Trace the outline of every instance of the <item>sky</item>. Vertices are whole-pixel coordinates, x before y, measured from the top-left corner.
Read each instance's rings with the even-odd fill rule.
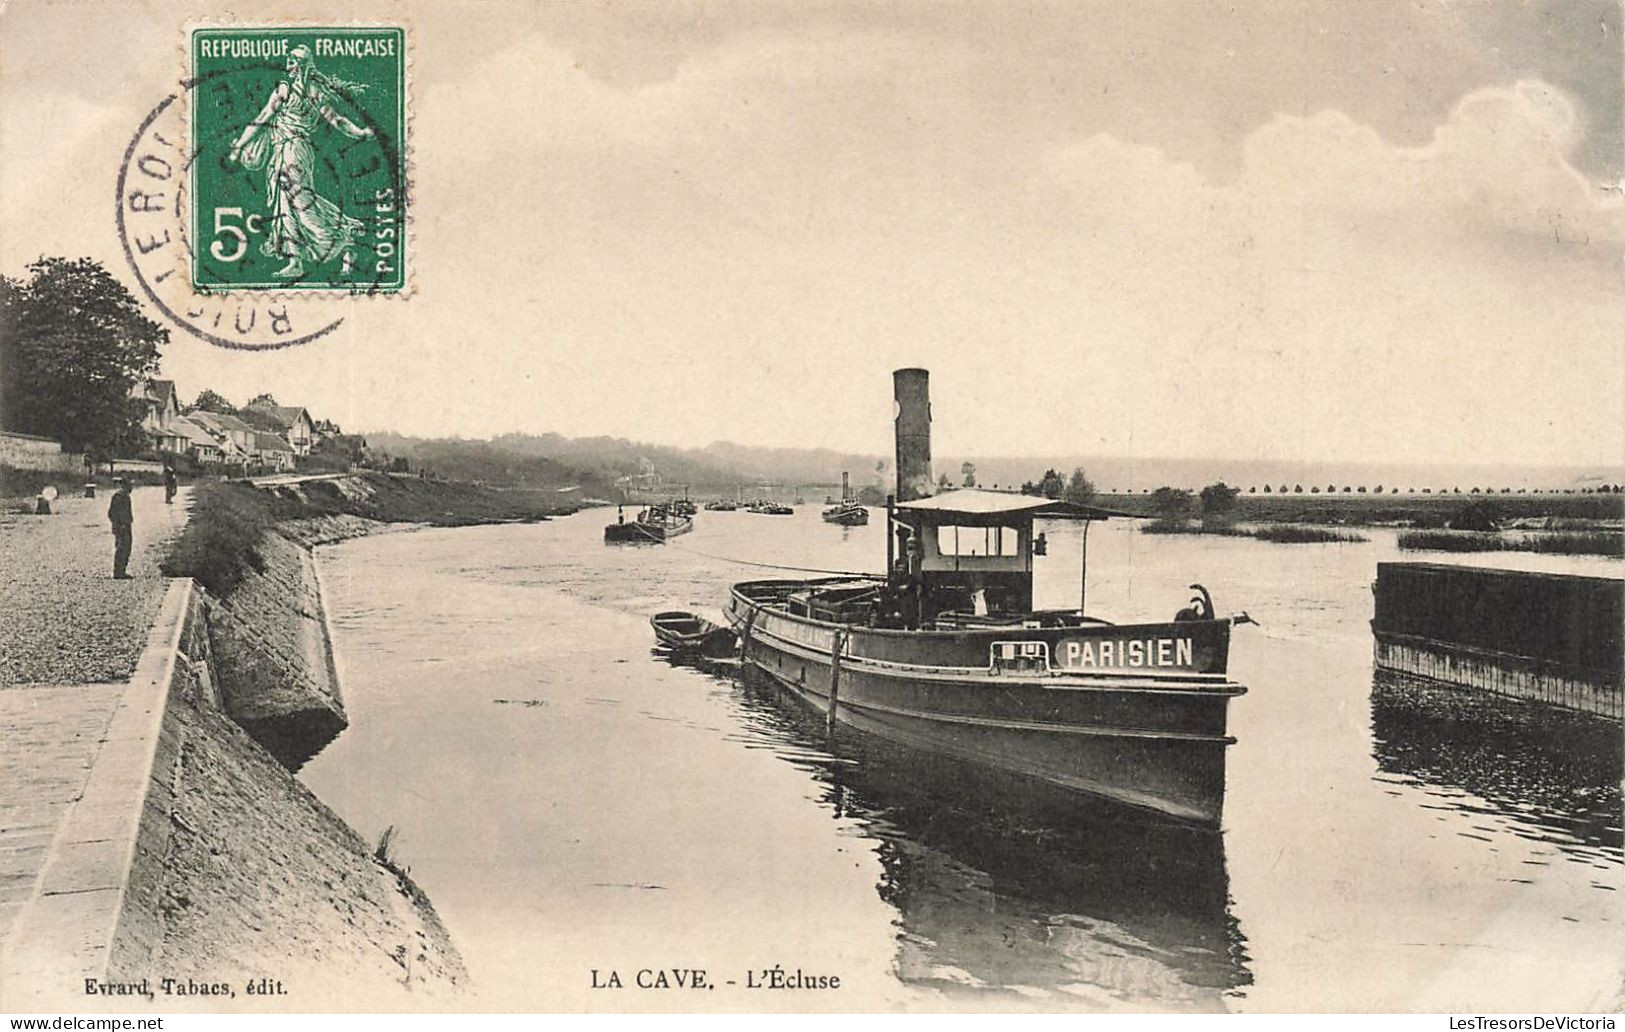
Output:
[[[931,369],[937,451],[958,454],[1094,454],[1336,461],[1610,464],[1625,462],[1625,67],[1620,4],[1582,0],[959,3],[862,2],[448,3],[283,5],[292,22],[404,24],[409,46],[412,296],[344,302],[344,327],[321,341],[275,353],[230,353],[175,331],[162,365],[187,399],[207,386],[239,402],[265,390],[352,429],[479,437],[512,431],[617,436],[687,446],[719,440],[885,453],[890,448],[891,370],[906,365]],[[201,5],[9,2],[0,14],[0,271],[15,276],[42,253],[95,257],[134,288],[111,217],[117,168],[140,120],[182,77],[185,29]]]

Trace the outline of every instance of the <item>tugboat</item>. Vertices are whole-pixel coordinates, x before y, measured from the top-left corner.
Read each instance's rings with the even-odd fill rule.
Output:
[[[1038,786],[1101,798],[1186,823],[1217,827],[1223,813],[1227,704],[1247,690],[1226,675],[1231,628],[1249,617],[1216,618],[1204,588],[1198,601],[1168,620],[1114,626],[1078,610],[1033,610],[1033,559],[1044,552],[1045,536],[1033,532],[1037,519],[1100,520],[1124,514],[1071,502],[973,489],[931,495],[929,388],[926,370],[906,369],[895,372],[897,493],[887,503],[887,574],[873,577],[749,581],[733,585],[725,615],[740,640],[743,659],[824,716],[830,728],[840,723],[963,765]]]
[[[604,543],[664,543],[667,539],[692,530],[692,518],[677,515],[666,504],[653,504],[640,511],[634,521],[625,521],[624,507],[618,506],[618,522],[606,526],[604,532]]]
[[[845,526],[867,526],[869,516],[867,508],[858,503],[851,493],[848,472],[842,471],[842,501],[823,510],[822,518],[825,522]]]

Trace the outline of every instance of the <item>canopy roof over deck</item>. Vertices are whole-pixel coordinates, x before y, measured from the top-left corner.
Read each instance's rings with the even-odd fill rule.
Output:
[[[966,488],[942,493],[935,496],[896,504],[895,511],[901,517],[917,514],[927,522],[972,525],[1012,525],[1039,518],[1054,519],[1101,520],[1130,514],[1077,503],[1042,497]]]

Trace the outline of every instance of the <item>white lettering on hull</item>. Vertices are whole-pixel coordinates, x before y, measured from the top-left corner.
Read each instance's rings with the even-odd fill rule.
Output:
[[[1188,668],[1194,665],[1194,644],[1191,638],[1122,639],[1095,639],[1070,640],[1063,643],[1058,651],[1061,666],[1068,669],[1137,668]]]

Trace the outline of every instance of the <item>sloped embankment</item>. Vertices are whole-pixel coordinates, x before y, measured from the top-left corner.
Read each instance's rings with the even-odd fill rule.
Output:
[[[354,831],[212,703],[208,683],[197,675],[207,661],[208,636],[191,640],[189,662],[178,665],[165,718],[162,778],[164,813],[148,815],[148,824],[166,828],[167,850],[138,852],[131,891],[150,886],[161,931],[148,965],[119,972],[137,978],[144,970],[199,982],[218,982],[227,968],[239,995],[250,982],[279,985],[286,995],[234,1004],[303,1010],[416,1008],[456,992],[467,979],[460,957],[428,899],[407,876],[378,861]]]
[[[222,701],[229,715],[293,771],[335,737],[347,724],[310,547],[407,523],[449,526],[502,521],[540,520],[562,509],[554,492],[498,489],[371,473],[262,487],[241,483],[210,482],[198,486],[192,519],[163,568],[169,576],[191,576],[208,589],[212,645],[219,665]]]

